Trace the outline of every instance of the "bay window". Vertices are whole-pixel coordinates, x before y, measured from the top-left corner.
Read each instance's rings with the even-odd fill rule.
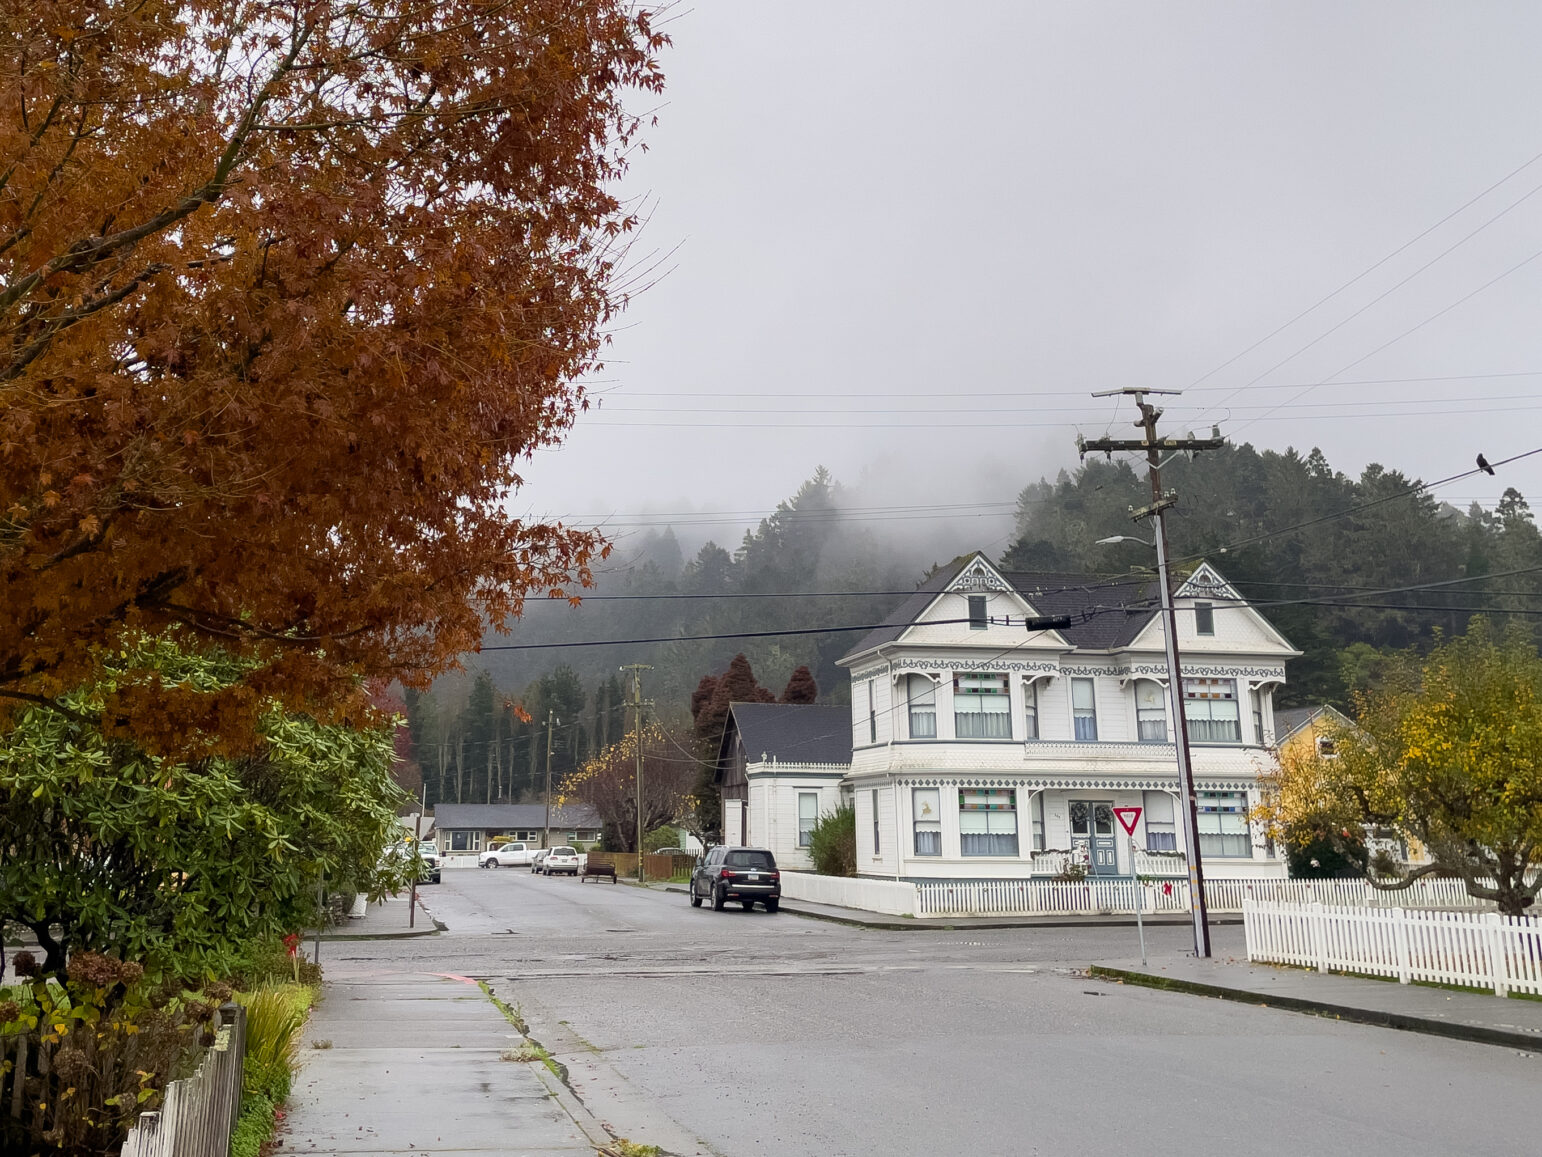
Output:
[[[1135,688],[1138,740],[1143,742],[1166,743],[1168,738],[1165,708],[1165,693],[1162,685],[1152,680],[1136,680]]]
[[[1202,856],[1211,857],[1249,858],[1252,854],[1251,836],[1247,818],[1246,794],[1242,792],[1216,792],[1202,791],[1197,793],[1199,842]]]
[[[959,794],[961,854],[965,856],[1015,856],[1019,855],[1015,789],[964,790],[960,789]]]
[[[1183,691],[1183,707],[1191,740],[1201,743],[1241,743],[1239,707],[1236,695],[1236,682],[1229,679],[1185,678],[1182,683]]]
[[[915,788],[913,792],[914,851],[917,856],[941,856],[941,844],[940,788]]]
[[[1177,851],[1175,798],[1168,792],[1144,792],[1143,798],[1146,847],[1148,851]]]
[[[909,734],[911,739],[935,738],[937,734],[936,725],[936,685],[932,679],[925,675],[912,674],[907,677],[907,696],[909,712]]]
[[[1038,713],[1038,683],[1035,679],[1024,683],[1024,740],[1039,740]]]
[[[1007,674],[959,673],[954,676],[955,737],[962,739],[1011,739],[1010,700]]]
[[[1096,741],[1098,737],[1094,680],[1090,678],[1072,678],[1071,683],[1071,691],[1073,715],[1074,738],[1079,741]]]

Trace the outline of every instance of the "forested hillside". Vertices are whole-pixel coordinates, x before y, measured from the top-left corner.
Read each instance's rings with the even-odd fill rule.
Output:
[[[483,653],[466,658],[471,677],[440,682],[430,694],[409,696],[412,737],[430,799],[531,799],[545,776],[547,716],[552,717],[552,774],[559,776],[631,725],[621,664],[651,663],[642,685],[652,713],[686,737],[690,731],[689,698],[703,675],[722,673],[736,653],[745,653],[761,685],[779,689],[801,664],[813,671],[823,702],[843,702],[848,691],[835,661],[860,635],[854,632],[498,650],[510,646],[809,630],[876,623],[936,565],[901,535],[879,535],[843,513],[841,486],[822,469],[730,551],[710,541],[687,557],[670,529],[623,542],[583,604],[534,603],[512,637],[488,635]],[[1460,633],[1475,609],[1500,617],[1541,608],[1542,537],[1522,496],[1511,489],[1495,512],[1453,509],[1395,470],[1371,465],[1356,479],[1334,471],[1319,453],[1260,451],[1246,444],[1168,465],[1163,482],[1181,496],[1168,525],[1173,557],[1180,567],[1206,556],[1306,654],[1292,665],[1280,705],[1329,702],[1344,706],[1352,689],[1374,679],[1384,652],[1427,645],[1436,630]],[[1143,532],[1129,522],[1128,508],[1150,500],[1146,477],[1123,462],[1089,461],[1078,470],[1030,484],[1019,494],[1015,541],[995,554],[1006,569],[1113,575],[1154,564],[1154,551],[1138,544],[1097,545],[1098,538]]]

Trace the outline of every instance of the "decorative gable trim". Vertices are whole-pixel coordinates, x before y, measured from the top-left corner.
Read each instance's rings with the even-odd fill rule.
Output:
[[[1176,592],[1175,598],[1191,598],[1241,602],[1247,601],[1207,562],[1202,562]]]
[[[992,592],[1017,594],[997,570],[980,555],[976,555],[945,588],[945,593],[973,593]]]

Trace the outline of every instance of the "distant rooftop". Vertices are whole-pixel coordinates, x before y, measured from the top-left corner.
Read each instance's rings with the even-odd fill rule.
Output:
[[[737,731],[749,761],[755,762],[766,756],[785,763],[849,764],[852,757],[852,717],[850,707],[815,705],[753,703],[736,703],[731,706],[730,726],[724,737]]]

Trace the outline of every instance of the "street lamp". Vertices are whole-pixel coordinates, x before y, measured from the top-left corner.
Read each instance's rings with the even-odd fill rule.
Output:
[[[1161,510],[1154,511],[1157,527],[1154,540],[1118,535],[1096,540],[1099,546],[1134,541],[1156,549],[1170,699],[1175,727],[1175,746],[1182,803],[1180,810],[1185,839],[1196,957],[1205,958],[1210,956],[1207,909],[1197,827],[1197,800],[1185,717],[1183,713],[1182,685],[1177,640],[1177,621],[1169,575],[1165,538],[1161,523]]]

